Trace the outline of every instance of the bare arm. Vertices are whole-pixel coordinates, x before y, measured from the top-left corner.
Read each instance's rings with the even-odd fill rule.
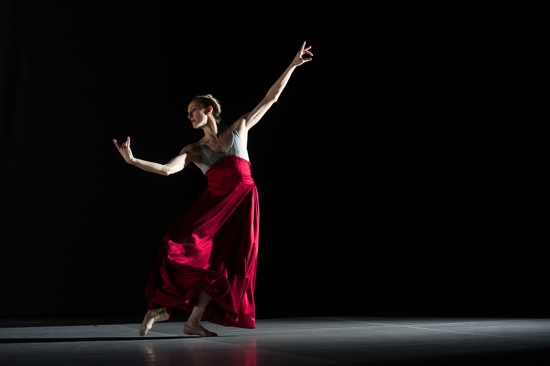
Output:
[[[167,176],[180,171],[186,167],[189,163],[193,161],[195,155],[193,152],[192,145],[189,145],[182,150],[180,154],[171,159],[167,164],[161,164],[140,159],[134,157],[130,148],[130,138],[128,137],[126,141],[121,144],[119,144],[115,138],[113,142],[124,159],[127,163],[149,172]]]
[[[313,53],[310,52],[311,46],[307,46],[305,40],[290,64],[283,73],[270,88],[265,96],[255,108],[238,119],[233,125],[239,133],[241,137],[246,135],[247,131],[260,121],[265,114],[278,99],[288,82],[296,67],[300,66],[312,60]]]

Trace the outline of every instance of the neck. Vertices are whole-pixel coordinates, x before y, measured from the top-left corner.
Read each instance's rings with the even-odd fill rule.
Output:
[[[221,132],[220,126],[216,123],[214,121],[214,124],[209,123],[206,125],[205,125],[203,129],[205,136],[212,138],[218,138],[218,137]]]

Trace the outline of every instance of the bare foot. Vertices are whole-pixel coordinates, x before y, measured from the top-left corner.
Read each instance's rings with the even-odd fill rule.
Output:
[[[185,323],[183,330],[184,333],[190,335],[197,335],[201,337],[215,337],[219,334],[209,331],[201,325],[200,324],[196,327],[192,327]]]
[[[140,328],[140,333],[139,331],[140,336],[145,336],[152,327],[155,321],[156,322],[164,321],[169,319],[169,315],[165,308],[160,309],[152,309],[147,311],[144,318]]]

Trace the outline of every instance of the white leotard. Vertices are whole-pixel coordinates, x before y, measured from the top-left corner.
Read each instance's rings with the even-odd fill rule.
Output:
[[[201,151],[202,161],[199,166],[203,173],[206,173],[215,162],[221,158],[225,156],[238,156],[250,162],[247,149],[244,143],[240,138],[237,131],[231,126],[232,136],[232,142],[230,147],[227,152],[216,152],[211,150],[203,145],[199,144]]]

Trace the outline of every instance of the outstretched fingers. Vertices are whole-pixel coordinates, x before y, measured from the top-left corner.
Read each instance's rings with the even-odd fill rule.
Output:
[[[120,144],[116,139],[112,139],[112,140],[114,144],[119,150],[123,148],[129,148],[130,144],[130,137],[127,137],[126,141],[124,143]]]
[[[299,59],[300,63],[308,62],[312,60],[313,53],[310,50],[312,46],[308,46],[306,41],[304,41],[298,53],[297,58]],[[306,57],[303,56],[306,55]]]

